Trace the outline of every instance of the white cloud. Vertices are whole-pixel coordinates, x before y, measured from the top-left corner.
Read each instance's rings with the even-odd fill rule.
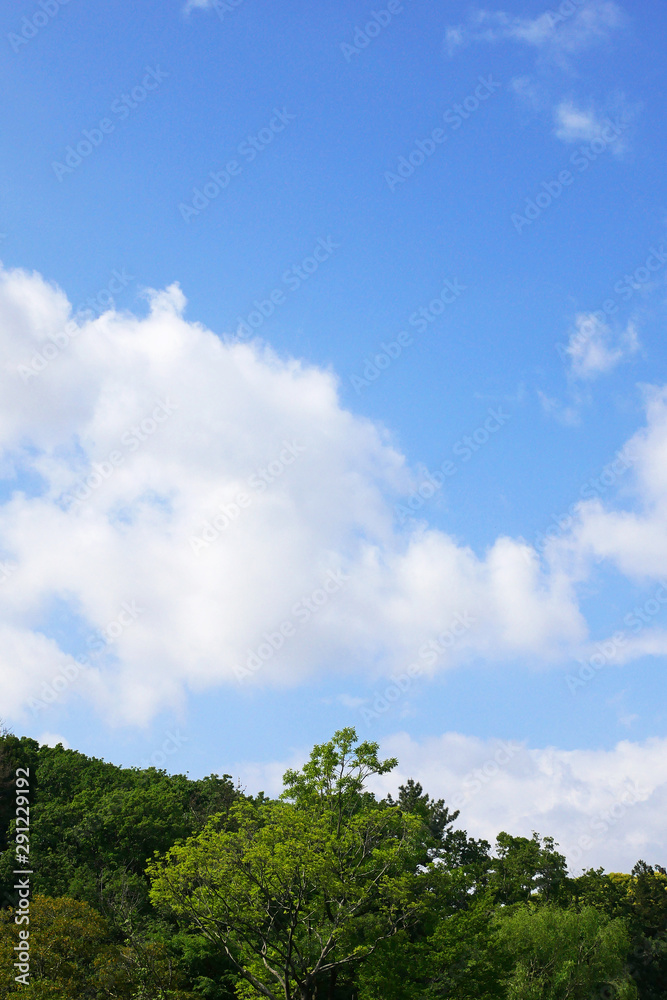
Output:
[[[194,9],[209,9],[215,7],[215,0],[187,0],[187,1],[183,9],[186,14],[190,13]]]
[[[529,75],[515,77],[510,80],[510,90],[525,104],[529,106],[535,111],[541,109],[545,102],[545,99],[542,87]]]
[[[525,744],[499,739],[484,740],[454,732],[418,741],[402,731],[381,740],[381,756],[398,757],[398,768],[373,782],[372,789],[380,796],[397,793],[398,786],[410,778],[420,781],[425,791],[461,811],[455,826],[465,828],[470,835],[493,843],[497,834],[503,830],[513,835],[530,837],[533,831],[556,838],[574,873],[582,868],[603,866],[608,870],[629,872],[638,859],[659,864],[664,856],[664,814],[667,803],[667,739],[649,739],[642,743],[623,741],[610,750],[564,750],[552,747],[528,748]],[[263,790],[275,796],[282,789],[282,775],[288,767],[300,767],[308,756],[306,751],[284,762],[237,764],[249,792]]]
[[[63,667],[71,677],[73,648],[66,645],[67,615],[100,652],[62,692],[63,700],[77,695],[92,700],[104,715],[143,725],[161,708],[180,704],[185,692],[238,682],[238,666],[265,661],[246,683],[295,684],[313,672],[366,670],[385,675],[415,658],[424,644],[450,628],[457,613],[470,623],[431,667],[440,670],[480,657],[496,662],[526,658],[543,663],[560,662],[587,642],[587,626],[578,608],[576,589],[592,551],[603,551],[633,569],[644,551],[651,565],[667,573],[664,521],[585,506],[571,533],[549,548],[545,565],[524,541],[500,536],[486,553],[478,554],[445,533],[421,526],[398,529],[392,505],[415,488],[415,479],[382,428],[341,408],[333,373],[277,356],[262,344],[227,342],[181,316],[186,301],[177,286],[150,295],[150,314],[143,319],[111,311],[93,321],[68,326],[69,307],[63,294],[36,275],[0,271],[0,326],[4,361],[0,376],[0,467],[29,478],[0,509],[0,562],[13,568],[1,586],[0,649],[4,714],[15,713],[46,690]],[[665,459],[640,468],[639,505],[651,489],[667,505]],[[649,401],[649,434],[666,425],[664,405]],[[341,569],[347,580],[327,594],[322,585]],[[45,368],[26,377],[29,364]]]
[[[237,682],[237,671],[270,635],[279,653],[263,645],[266,663],[248,683],[296,683],[312,671],[374,665],[387,672],[448,626],[456,613],[467,613],[475,623],[440,661],[441,668],[474,656],[552,658],[586,632],[566,577],[544,574],[534,553],[522,542],[502,537],[481,557],[440,531],[395,529],[392,503],[414,490],[414,480],[383,429],[340,408],[333,374],[278,356],[260,344],[225,342],[199,325],[183,320],[184,297],[176,286],[150,297],[150,314],[144,319],[111,311],[93,321],[68,327],[69,308],[64,295],[37,276],[15,271],[0,274],[0,315],[4,360],[0,383],[0,444],[3,466],[43,482],[36,495],[18,491],[0,509],[0,559],[16,566],[4,591],[1,624],[4,712],[17,711],[71,661],[48,622],[56,600],[77,621],[84,635],[103,630],[110,644],[61,695],[92,697],[102,711],[141,725],[162,707],[179,703],[184,690]],[[330,572],[342,569],[350,580],[328,597],[319,593]],[[271,486],[248,482],[258,469],[273,470]],[[296,630],[282,643],[278,629],[288,621]],[[210,544],[192,543],[209,523]],[[250,499],[245,509],[231,507],[242,492]],[[303,604],[314,607],[306,624]]]
[[[608,123],[602,121],[591,108],[585,110],[578,107],[570,100],[563,100],[555,110],[555,118],[556,122],[555,133],[556,137],[565,142],[569,143],[581,141],[590,141],[599,138]]]
[[[611,750],[564,750],[552,748],[513,750],[514,745],[495,740],[482,740],[454,733],[418,741],[401,732],[382,742],[382,754],[399,757],[399,769],[379,780],[379,787],[391,792],[410,776],[420,781],[428,793],[452,803],[462,800],[459,822],[471,835],[492,841],[500,830],[529,837],[533,830],[557,838],[573,869],[602,865],[608,870],[628,871],[639,858],[656,863],[664,856],[664,812],[667,805],[667,739],[650,739],[642,743],[621,742]]]
[[[225,13],[233,13],[236,8],[240,6],[243,0],[187,0],[183,8],[183,12],[186,16],[190,14],[192,10],[205,10],[214,9],[218,15],[219,19],[224,21]]]
[[[570,55],[609,39],[612,31],[624,24],[624,16],[620,7],[610,0],[589,0],[583,3],[572,4],[572,13],[564,15],[547,11],[532,19],[513,15],[501,10],[478,9],[472,13],[466,25],[450,26],[446,32],[446,46],[450,56],[461,46],[474,42],[496,43],[510,41],[529,46],[547,56],[559,61],[566,55]]]
[[[54,748],[61,743],[64,749],[70,749],[70,745],[63,736],[49,732],[44,732],[39,736],[37,738],[37,742],[41,745],[45,745]]]
[[[608,374],[623,361],[628,359],[639,350],[640,344],[635,326],[631,322],[621,334],[616,334],[593,313],[579,313],[575,319],[574,328],[571,332],[566,351],[570,361],[570,374],[574,379],[591,380],[602,374]]]
[[[523,73],[510,79],[509,87],[525,109],[541,116],[546,113],[554,117],[554,135],[565,143],[602,141],[616,156],[623,154],[628,146],[627,130],[631,121],[641,110],[641,104],[630,105],[622,93],[611,94],[605,102],[605,113],[597,111],[590,100],[584,107],[571,98],[555,97],[554,65],[569,77],[576,76],[575,56],[594,45],[609,42],[613,32],[625,23],[625,16],[620,6],[610,0],[581,0],[568,6],[565,12],[548,10],[534,18],[515,16],[501,10],[477,9],[470,15],[466,24],[447,28],[445,46],[450,56],[463,46],[474,42],[492,44],[511,42],[522,46],[535,54],[535,75]]]
[[[366,699],[353,696],[344,693],[339,695],[337,699],[344,707],[355,710],[364,705]]]
[[[596,142],[601,143],[597,149],[593,148],[592,152],[598,155],[607,149],[617,156],[625,154],[628,148],[628,131],[633,121],[642,110],[641,103],[630,103],[622,93],[616,93],[608,100],[605,111],[598,110],[590,100],[585,107],[570,98],[561,100],[554,109],[554,136],[568,145],[579,142],[590,143]]]
[[[586,398],[579,392],[570,392],[571,399],[567,404],[563,404],[560,400],[555,397],[550,397],[541,390],[537,389],[537,396],[544,411],[548,416],[552,417],[565,426],[571,427],[578,426],[581,422],[580,406],[586,401]]]
[[[568,578],[585,578],[592,564],[607,563],[631,580],[644,585],[651,582],[662,583],[667,576],[667,388],[648,387],[644,389],[647,414],[647,424],[631,438],[624,450],[633,463],[625,506],[632,509],[608,509],[598,499],[584,501],[578,505],[576,518],[568,534],[547,545],[546,552],[553,565],[559,565]],[[621,663],[642,655],[665,655],[665,645],[663,633],[652,631],[649,620],[647,629],[629,643],[620,658]]]

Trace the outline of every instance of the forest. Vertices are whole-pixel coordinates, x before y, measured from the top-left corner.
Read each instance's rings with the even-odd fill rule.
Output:
[[[266,997],[270,1000],[621,1000],[663,1000],[667,993],[667,871],[640,859],[630,873],[608,873],[596,867],[574,876],[553,839],[534,832],[532,839],[499,831],[494,844],[468,836],[458,815],[410,779],[396,797],[379,798],[368,789],[376,776],[392,772],[396,759],[380,760],[378,743],[360,741],[351,727],[316,747],[301,770],[287,770],[279,798],[248,794],[227,774],[194,779],[155,768],[119,767],[59,745],[52,748],[5,731],[0,738],[0,995],[35,1000],[228,1000]],[[29,799],[29,827],[17,823],[17,802]],[[30,900],[20,905],[17,888],[29,870]],[[17,976],[17,956],[29,954],[29,977]]]

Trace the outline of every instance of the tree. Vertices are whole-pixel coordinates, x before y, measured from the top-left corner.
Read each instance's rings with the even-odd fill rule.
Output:
[[[663,1000],[667,978],[667,872],[660,865],[652,866],[640,860],[634,867],[631,874],[617,873],[604,873],[603,869],[589,870],[571,881],[572,898],[579,905],[592,905],[610,917],[624,917],[630,935],[631,947],[629,958],[629,968],[637,986],[640,1000]]]
[[[332,998],[338,978],[368,959],[380,945],[416,920],[419,910],[423,852],[430,833],[420,817],[378,802],[363,789],[369,776],[388,772],[397,762],[378,760],[376,743],[358,743],[353,728],[337,732],[329,743],[316,746],[303,769],[286,771],[281,801],[238,802],[230,812],[232,829],[220,830],[212,822],[202,833],[175,847],[149,865],[153,902],[186,919],[228,956],[246,986],[244,995],[287,1000],[311,1000],[325,987]]]
[[[637,996],[635,985],[627,973],[626,964],[630,943],[625,923],[620,919],[610,920],[590,906],[581,910],[561,909],[552,905],[535,906],[529,904],[498,913],[496,923],[500,965],[504,957],[511,967],[506,976],[506,1000],[587,1000],[600,995],[619,1000],[634,1000]]]
[[[95,961],[110,945],[108,929],[102,917],[84,903],[68,899],[52,899],[37,895],[30,902],[30,924],[18,926],[14,920],[14,911],[10,909],[0,911],[0,991],[3,996],[17,994],[32,997],[94,998],[98,995],[97,987],[91,983]],[[27,983],[16,983],[17,970],[14,966],[20,930],[29,933],[29,975]]]
[[[641,860],[634,866],[631,877],[626,877],[627,895],[625,907],[632,940],[631,970],[638,987],[640,1000],[660,1000],[664,998],[667,979],[667,870],[659,865],[652,866]]]
[[[498,901],[505,904],[528,900],[536,896],[542,901],[556,901],[560,896],[567,882],[566,858],[555,849],[556,845],[552,837],[541,838],[536,832],[531,838],[517,837],[501,832],[496,839],[496,858],[493,864],[493,872],[490,882],[496,893]]]
[[[432,800],[428,794],[424,792],[421,784],[413,779],[408,779],[405,785],[399,786],[399,795],[396,801],[389,795],[385,801],[388,806],[396,806],[404,812],[419,816],[428,830],[431,840],[428,853],[430,857],[435,857],[447,852],[452,834],[451,826],[459,815],[459,810],[451,813],[442,800]]]
[[[30,924],[16,925],[12,909],[0,910],[0,995],[35,1000],[148,1000],[195,1000],[196,994],[182,989],[185,979],[164,942],[157,937],[134,937],[124,942],[116,942],[107,921],[86,903],[65,897],[54,899],[37,894],[30,902]],[[17,970],[14,966],[21,929],[29,934],[29,973],[27,983],[16,981]]]
[[[496,953],[490,948],[492,919],[494,915],[493,902],[488,892],[475,893],[474,884],[466,872],[440,872],[443,884],[435,890],[431,916],[435,919],[425,921],[422,935],[403,932],[382,945],[359,973],[359,1000],[444,1000],[448,998],[474,998],[478,1000],[505,1000]],[[460,899],[467,893],[468,897],[465,906]]]
[[[129,910],[150,914],[145,866],[155,850],[164,851],[176,841],[204,827],[210,814],[224,815],[239,794],[228,775],[212,775],[197,781],[155,769],[122,768],[59,746],[52,748],[10,735],[0,741],[0,851],[10,847],[0,858],[0,904],[13,902],[14,777],[17,766],[30,768],[30,844],[35,891],[53,897],[67,896],[85,900],[113,921],[125,921]]]

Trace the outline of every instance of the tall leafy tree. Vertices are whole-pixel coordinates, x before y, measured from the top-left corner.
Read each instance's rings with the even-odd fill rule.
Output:
[[[379,760],[377,743],[359,743],[353,728],[336,733],[329,743],[316,746],[304,768],[286,772],[281,802],[237,803],[231,810],[232,829],[220,830],[213,824],[197,836],[174,848],[148,868],[153,882],[152,899],[193,924],[228,956],[247,986],[247,995],[279,1000],[313,1000],[323,988],[333,998],[337,980],[369,958],[379,946],[415,920],[420,910],[421,862],[429,832],[421,817],[378,802],[364,790],[368,777],[388,772],[397,761]]]

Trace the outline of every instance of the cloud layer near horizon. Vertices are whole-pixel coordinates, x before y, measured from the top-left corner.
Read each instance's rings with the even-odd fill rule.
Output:
[[[595,499],[582,504],[570,531],[548,545],[544,562],[524,540],[501,537],[481,556],[445,533],[419,524],[396,527],[392,504],[411,493],[418,482],[383,428],[342,408],[334,374],[275,354],[266,345],[226,340],[182,317],[185,301],[178,285],[149,295],[150,312],[143,318],[111,310],[94,320],[72,320],[66,295],[34,273],[0,271],[0,324],[3,342],[0,408],[0,467],[10,489],[0,509],[0,560],[5,564],[0,632],[3,712],[16,714],[73,660],[72,631],[77,628],[89,658],[63,699],[74,691],[92,700],[102,715],[130,724],[145,724],[162,708],[178,705],[186,692],[228,683],[294,684],[317,671],[368,670],[389,674],[464,614],[471,623],[432,668],[443,669],[478,657],[498,661],[530,657],[536,663],[561,663],[586,646],[587,629],[575,590],[600,555],[633,578],[644,580],[667,573],[667,399],[663,389],[648,393],[648,426],[632,440],[638,494],[635,512],[607,510]]]

